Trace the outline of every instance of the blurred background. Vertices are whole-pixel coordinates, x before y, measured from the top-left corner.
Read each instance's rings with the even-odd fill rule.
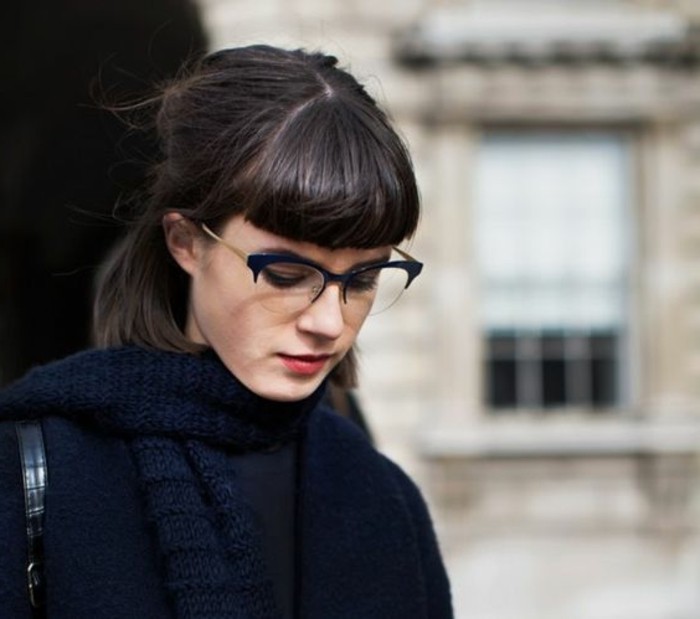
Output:
[[[142,85],[154,74],[164,76],[191,50],[261,42],[333,52],[390,112],[411,147],[422,191],[425,216],[410,251],[426,263],[424,274],[390,313],[370,318],[361,339],[362,377],[358,397],[379,447],[416,477],[429,499],[452,581],[458,619],[696,619],[700,614],[700,1],[691,0],[202,0],[188,7],[185,34],[175,51],[162,53],[163,36],[175,22],[175,1],[163,2],[171,17],[154,19],[141,48],[148,71],[124,70],[124,52],[107,53],[91,70],[129,76]],[[2,379],[10,379],[21,319],[11,309],[20,289],[35,285],[28,275],[20,287],[14,257],[0,261],[4,297],[0,304]],[[75,206],[103,211],[114,196],[96,202],[64,193],[56,203],[58,181],[47,182],[25,169],[23,178],[35,194],[32,204],[53,202],[51,219],[96,234],[103,228],[75,218]],[[20,151],[2,148],[3,245],[17,244],[9,213],[28,213],[15,180]],[[72,258],[58,267],[42,267],[54,283],[77,273],[93,274],[97,258]],[[43,298],[29,326],[61,331],[66,315]],[[67,177],[85,179],[85,153]],[[82,27],[94,37],[115,18]],[[56,239],[59,223],[43,224],[33,215],[33,226],[48,226],[47,236]],[[53,58],[56,48],[40,37],[36,44]],[[0,133],[3,147],[14,125]],[[16,70],[25,75],[24,55]],[[61,41],[66,33],[48,28]]]

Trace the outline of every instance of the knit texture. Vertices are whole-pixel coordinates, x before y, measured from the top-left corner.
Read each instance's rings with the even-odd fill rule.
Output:
[[[153,522],[165,574],[164,578],[177,619],[272,619],[280,616],[274,601],[273,585],[264,564],[260,533],[256,529],[250,509],[235,482],[235,473],[221,448],[243,452],[270,448],[295,439],[304,427],[308,413],[322,397],[323,387],[301,402],[281,403],[264,400],[243,387],[211,351],[198,356],[128,347],[101,351],[88,351],[36,370],[0,394],[0,407],[19,418],[52,415],[64,416],[128,440],[137,465],[148,516]]]

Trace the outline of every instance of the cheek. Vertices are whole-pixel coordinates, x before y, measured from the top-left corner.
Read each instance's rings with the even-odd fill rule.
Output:
[[[262,353],[275,343],[279,345],[280,336],[284,331],[288,340],[288,330],[295,328],[290,323],[289,317],[271,313],[261,307],[254,294],[245,283],[237,286],[228,281],[215,280],[211,278],[194,282],[191,291],[191,314],[204,343],[212,347],[219,356],[237,364],[249,364],[256,353]]]
[[[216,342],[234,335],[238,331],[249,327],[247,317],[255,315],[249,310],[245,294],[240,288],[245,288],[245,284],[238,287],[232,285],[230,281],[219,276],[215,269],[208,269],[194,275],[190,283],[189,302],[188,331],[199,335],[203,343],[215,346]]]

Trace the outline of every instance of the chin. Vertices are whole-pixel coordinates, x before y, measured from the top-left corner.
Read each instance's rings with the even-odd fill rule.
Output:
[[[323,379],[318,379],[311,381],[299,381],[291,379],[279,379],[277,380],[264,382],[264,384],[252,384],[246,385],[248,389],[260,397],[273,401],[286,402],[292,402],[301,400],[311,395],[319,386]]]
[[[296,388],[273,390],[267,390],[263,393],[257,393],[263,398],[275,401],[286,402],[292,402],[301,400],[310,396],[316,389],[320,383],[315,383],[313,387],[301,388]]]

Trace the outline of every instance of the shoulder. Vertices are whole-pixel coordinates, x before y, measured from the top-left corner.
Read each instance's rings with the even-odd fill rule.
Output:
[[[133,476],[133,465],[125,442],[100,432],[95,429],[61,417],[47,416],[40,420],[48,471],[50,496],[70,499],[72,494],[89,496],[92,489],[103,487],[107,478],[112,479],[117,475],[126,480]],[[21,460],[15,421],[0,422],[0,496],[8,496],[5,492],[22,500]]]
[[[408,474],[396,463],[377,450],[368,437],[356,424],[340,415],[327,406],[322,406],[315,410],[311,418],[308,436],[309,450],[312,456],[324,459],[324,466],[335,466],[342,470],[351,470],[354,476],[373,480],[373,484],[380,480],[389,486],[390,491],[401,496],[410,511],[418,514],[422,518],[427,518],[427,509],[420,490]]]
[[[136,469],[127,444],[122,440],[106,435],[63,418],[50,416],[40,419],[46,456],[48,483],[46,497],[48,518],[52,524],[52,532],[59,530],[63,532],[74,530],[76,535],[84,535],[91,530],[90,518],[94,522],[102,522],[106,513],[112,514],[111,522],[123,507],[132,509],[138,502]],[[0,497],[0,530],[6,522],[21,522],[24,517],[24,496],[20,454],[14,422],[1,422],[0,427]],[[103,531],[110,525],[102,523],[99,529]]]
[[[90,428],[61,417],[48,416],[39,420],[45,449],[51,495],[55,495],[58,490],[68,493],[93,486],[102,485],[102,477],[112,476],[112,471],[118,471],[122,474],[128,474],[133,467],[125,445],[122,441],[98,432]],[[15,421],[0,422],[0,496],[11,496],[23,501],[20,452]]]
[[[36,420],[40,424],[46,449],[50,456],[61,460],[70,459],[74,457],[83,459],[83,467],[85,458],[107,451],[120,441],[101,432],[94,427],[82,424],[60,416],[46,416]],[[17,432],[16,428],[18,421],[0,421],[0,466],[4,465],[8,459],[12,459],[10,453],[18,460]]]
[[[452,618],[450,588],[428,507],[419,488],[401,467],[375,449],[361,430],[352,423],[329,409],[319,409],[312,417],[307,438],[305,472],[307,485],[324,498],[317,506],[327,517],[317,528],[323,530],[322,524],[330,528],[329,522],[343,522],[345,526],[358,525],[363,532],[357,537],[372,541],[372,549],[364,548],[365,553],[382,552],[379,561],[391,556],[393,571],[404,574],[408,583],[418,572],[420,580],[414,582],[419,596],[424,596],[429,609],[425,616],[443,619]]]

